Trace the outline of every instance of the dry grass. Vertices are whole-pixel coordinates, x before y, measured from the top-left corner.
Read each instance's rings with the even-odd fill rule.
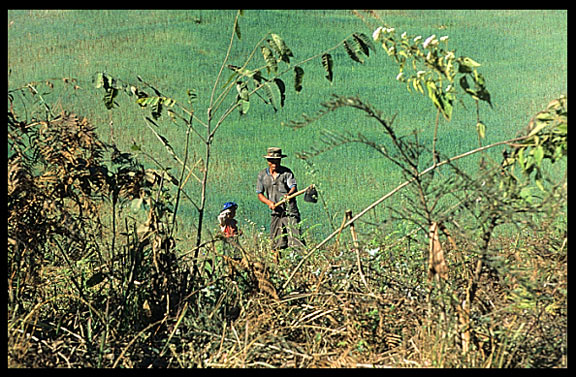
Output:
[[[49,122],[20,121],[12,112],[9,116],[8,207],[8,367],[140,367],[295,368],[556,367],[567,367],[567,236],[565,224],[556,220],[557,209],[565,205],[565,193],[536,208],[540,221],[532,221],[524,201],[504,201],[489,176],[482,177],[483,201],[476,201],[475,180],[463,176],[464,190],[452,192],[465,208],[476,205],[467,218],[460,212],[443,212],[445,217],[458,215],[459,228],[433,227],[429,242],[428,232],[378,228],[370,236],[355,229],[350,240],[342,233],[334,243],[316,251],[302,262],[303,254],[285,252],[275,265],[264,235],[248,234],[236,244],[217,238],[204,242],[197,261],[189,250],[178,249],[178,243],[186,244],[186,237],[172,233],[166,204],[173,200],[162,174],[143,168],[131,155],[101,143],[88,121],[65,113]],[[516,233],[496,237],[496,220],[514,221]],[[148,204],[138,217],[129,208],[140,199]],[[437,274],[431,274],[429,253],[433,253],[432,266]],[[113,162],[106,168],[105,157]]]
[[[290,292],[279,292],[277,298],[269,288],[261,289],[262,278],[251,279],[249,272],[259,261],[244,269],[238,268],[233,275],[223,273],[187,298],[181,312],[172,312],[156,320],[150,318],[139,327],[115,328],[119,322],[106,313],[114,299],[111,295],[100,306],[95,300],[97,295],[85,300],[74,294],[74,287],[65,288],[67,269],[42,269],[36,289],[60,289],[59,294],[44,293],[45,300],[9,313],[8,363],[10,367],[77,367],[94,366],[137,367],[295,368],[367,368],[480,367],[566,367],[566,253],[556,248],[558,240],[541,238],[521,247],[514,248],[510,239],[497,240],[508,260],[518,261],[517,268],[527,272],[511,280],[486,267],[482,270],[467,322],[462,322],[455,292],[465,292],[466,280],[451,276],[447,281],[427,281],[427,263],[411,272],[417,276],[405,277],[390,262],[372,259],[366,252],[360,253],[371,293],[367,291],[358,273],[355,254],[340,246],[348,255],[336,259],[318,258],[296,275]],[[283,269],[294,267],[288,260],[281,260],[280,266],[269,265],[268,285],[281,282]],[[521,287],[544,280],[548,283],[538,288],[538,296],[531,296]],[[217,259],[216,274],[226,270],[224,259]],[[469,333],[467,351],[462,342],[463,333]],[[544,250],[553,250],[551,257],[537,255]],[[452,250],[447,256],[448,263],[455,262]],[[411,286],[413,281],[421,281],[421,286]]]

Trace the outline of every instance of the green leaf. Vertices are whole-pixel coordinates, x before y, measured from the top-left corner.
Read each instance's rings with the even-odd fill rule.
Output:
[[[271,49],[270,48],[266,46],[262,46],[261,49],[262,54],[264,59],[266,63],[266,67],[269,73],[271,72],[276,73],[277,71],[277,61],[273,54]]]
[[[284,106],[285,98],[285,86],[284,82],[280,79],[279,78],[275,78],[274,81],[279,91],[280,95],[280,106],[282,107]]]
[[[566,136],[567,134],[567,123],[563,122],[561,122],[554,127],[553,132],[560,135]]]
[[[294,69],[295,74],[294,87],[296,91],[296,92],[300,92],[302,89],[302,82],[304,74],[304,72],[302,68],[298,66],[295,66]]]
[[[177,161],[178,161],[178,159],[174,151],[174,150],[166,138],[158,133],[155,129],[149,126],[148,127],[162,143],[166,149],[169,154]],[[154,122],[151,118],[147,117],[145,117],[145,119],[156,127],[159,128],[158,124]]]
[[[361,63],[363,63],[363,61],[358,55],[355,48],[354,47],[348,40],[346,40],[343,42],[344,48],[350,58],[355,61]]]
[[[473,72],[474,69],[481,66],[481,65],[472,59],[468,57],[461,57],[457,59],[457,61],[459,65],[459,72],[462,73],[469,73]]]
[[[156,106],[159,104],[164,105],[169,107],[173,107],[176,102],[176,101],[171,98],[166,97],[162,96],[160,97],[156,96],[153,96],[149,97],[142,97],[136,100],[136,103],[143,107],[150,106]]]
[[[240,67],[233,65],[229,65],[226,67],[237,73],[243,76],[250,77],[248,78],[252,78],[256,75],[260,73],[259,72],[258,70],[255,71]]]
[[[540,167],[544,156],[544,147],[543,149],[542,145],[538,145],[537,147],[533,149],[532,153],[537,167]]]
[[[271,33],[272,40],[268,40],[269,45],[277,52],[283,62],[289,63],[290,57],[293,57],[292,51],[289,49],[283,39],[277,34]]]
[[[103,87],[104,83],[104,74],[101,72],[97,72],[93,77],[93,81],[95,88],[99,88]]]
[[[162,97],[162,101],[165,106],[172,107],[175,105],[176,101],[174,99],[167,97]]]
[[[136,100],[137,105],[138,103],[141,107],[152,106],[153,106],[157,104],[159,100],[159,97],[143,97]]]
[[[238,94],[239,98],[243,100],[248,100],[249,92],[247,85],[245,82],[239,80],[239,81],[236,82],[236,87]]]
[[[273,107],[274,111],[277,111],[277,106],[280,101],[280,92],[277,86],[273,84],[272,86],[270,82],[264,82],[263,85],[263,89],[269,101],[269,104]]]
[[[523,169],[524,171],[525,167],[524,152],[525,148],[520,148],[518,151],[517,155],[516,153],[517,160],[520,165],[521,169]]]
[[[466,91],[468,91],[470,87],[466,78],[466,76],[462,76],[459,82],[461,87]]]
[[[242,115],[246,114],[250,107],[249,96],[249,91],[246,83],[241,81],[237,81],[236,83],[236,87],[238,94],[236,101],[237,100],[238,107],[240,114],[241,115]]]
[[[486,127],[482,122],[478,122],[476,126],[477,132],[480,138],[483,139],[485,138],[485,135]]]
[[[158,101],[158,102],[153,105],[152,104],[152,109],[151,114],[155,120],[159,119],[161,115],[163,107],[161,101]]]
[[[118,106],[116,102],[114,101],[118,94],[119,90],[124,88],[116,85],[116,80],[112,77],[105,73],[99,72],[93,76],[92,80],[94,84],[95,88],[102,88],[105,90],[105,94],[103,97],[103,101],[107,109],[111,110],[114,106]]]
[[[250,107],[250,103],[249,100],[247,100],[241,99],[238,95],[237,100],[238,106],[240,114],[241,115],[242,115],[246,114]]]
[[[118,106],[116,102],[114,100],[118,94],[118,90],[116,88],[110,87],[106,89],[106,92],[103,98],[103,101],[105,105],[108,110],[112,109],[114,106]]]
[[[477,92],[477,95],[478,99],[479,99],[486,102],[492,107],[490,93],[484,88],[481,89],[481,90]]]
[[[534,194],[532,192],[532,188],[530,187],[523,187],[520,191],[518,195],[528,203],[531,204],[533,201]]]
[[[135,101],[142,107],[150,107],[152,111],[151,110],[151,114],[156,120],[160,117],[164,106],[173,107],[176,102],[174,99],[162,96],[153,96],[149,97],[141,97]]]
[[[322,63],[322,65],[327,73],[326,77],[331,83],[333,79],[333,60],[331,55],[327,53],[326,53],[324,54],[323,54],[321,59]]]
[[[453,110],[454,94],[452,93],[442,93],[443,110],[443,114],[448,121],[450,121]]]
[[[237,20],[236,23],[234,25],[234,31],[238,39],[241,40],[241,33],[239,23]]]
[[[543,184],[542,175],[541,171],[538,169],[536,173],[535,180],[534,182],[539,189],[544,192],[546,191]]]
[[[369,37],[362,33],[355,33],[354,32],[353,37],[356,41],[364,54],[369,57],[369,51],[370,49],[375,50],[374,47],[373,43]]]
[[[197,99],[196,89],[189,89],[187,90],[188,102],[189,104],[193,104]]]
[[[528,136],[533,136],[537,134],[544,128],[548,125],[547,123],[537,122],[535,127],[531,130]]]
[[[485,80],[482,74],[478,73],[474,68],[474,81],[476,90],[473,96],[474,98],[490,103],[488,104],[492,107],[491,101],[490,99],[490,95],[487,89],[486,90],[486,85]]]
[[[529,153],[528,155],[524,157],[524,172],[529,175],[534,169],[534,158]]]
[[[132,201],[130,205],[131,209],[131,210],[133,213],[137,213],[141,208],[143,203],[143,198],[139,198],[132,200]]]
[[[541,112],[536,115],[536,119],[542,121],[550,121],[554,119],[555,117],[549,112],[544,111],[542,112]]]
[[[433,103],[440,111],[445,118],[449,121],[451,118],[453,107],[454,96],[453,93],[445,93],[440,89],[438,89],[434,81],[430,80],[425,82],[428,90],[429,96]]]

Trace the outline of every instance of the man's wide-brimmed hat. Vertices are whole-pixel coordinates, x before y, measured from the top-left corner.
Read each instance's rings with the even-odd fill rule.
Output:
[[[269,159],[277,159],[287,157],[287,155],[282,154],[282,149],[280,148],[275,147],[271,147],[267,149],[267,155],[263,156],[264,158]]]

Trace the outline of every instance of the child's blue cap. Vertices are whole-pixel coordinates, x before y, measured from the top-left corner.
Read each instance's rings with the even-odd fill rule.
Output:
[[[238,207],[238,205],[234,202],[226,202],[223,207],[222,211],[226,210],[233,207]]]

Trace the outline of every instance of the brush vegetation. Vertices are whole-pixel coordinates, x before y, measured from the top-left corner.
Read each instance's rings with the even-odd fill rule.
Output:
[[[9,11],[8,165],[8,366],[13,367],[567,367],[567,184],[566,12],[552,11],[158,11]],[[266,230],[268,212],[256,204],[254,183],[265,149],[273,144],[291,152],[286,164],[295,170],[301,186],[314,182],[320,194],[318,205],[303,205],[306,251],[286,250],[275,264]],[[242,236],[227,240],[217,233],[215,217],[222,202],[238,201]]]

